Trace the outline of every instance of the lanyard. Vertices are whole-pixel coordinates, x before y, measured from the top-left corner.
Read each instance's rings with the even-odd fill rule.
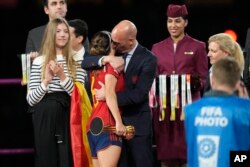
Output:
[[[30,54],[21,54],[22,71],[22,79],[21,84],[23,85],[27,85],[28,88],[28,86],[30,74],[31,61]]]
[[[149,104],[150,108],[157,108],[158,104],[157,105],[156,94],[156,79],[154,78],[151,88],[149,92]]]
[[[179,94],[178,89],[179,91],[178,84],[178,75],[174,74],[172,75],[170,75],[170,83],[171,83],[170,87],[171,95],[170,94],[171,98],[171,111],[170,120],[173,121],[176,119],[176,112],[175,110],[179,108],[179,104],[178,97]]]
[[[159,75],[159,92],[160,108],[159,121],[163,121],[165,118],[165,113],[167,105],[167,88],[166,75]]]

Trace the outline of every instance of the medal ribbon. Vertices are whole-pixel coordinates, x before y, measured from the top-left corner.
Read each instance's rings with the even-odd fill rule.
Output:
[[[187,74],[186,78],[187,80],[187,104],[191,104],[192,102],[191,89],[191,78],[190,74]]]
[[[27,61],[26,61],[27,62],[27,69],[26,70],[27,71],[27,88],[29,87],[29,80],[30,80],[30,71],[31,71],[31,57],[30,54],[27,54],[26,58],[27,57]],[[28,89],[27,90],[28,90]]]
[[[149,92],[149,104],[150,108],[156,108],[157,107],[156,92],[156,79],[154,78],[151,88]]]
[[[165,114],[167,103],[167,88],[166,75],[159,75],[159,94],[160,104],[160,108],[159,121],[163,121],[165,118]]]
[[[22,79],[21,83],[22,85],[26,85],[27,83],[27,72],[26,68],[27,70],[26,61],[26,54],[21,54],[21,58],[22,68]]]
[[[186,104],[186,76],[187,75],[183,74],[181,76],[181,87],[182,93],[181,94],[182,108],[180,120],[184,120],[184,108]]]
[[[176,119],[176,115],[175,111],[177,107],[178,109],[178,75],[174,75],[176,74],[170,76],[170,80],[171,86],[170,84],[171,96],[170,94],[171,98],[171,113],[170,120],[173,121]]]

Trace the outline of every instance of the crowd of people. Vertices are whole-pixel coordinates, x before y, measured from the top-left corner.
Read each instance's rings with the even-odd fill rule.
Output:
[[[137,41],[137,26],[129,20],[122,20],[114,26],[111,31],[102,30],[94,34],[90,41],[88,37],[88,26],[84,20],[76,19],[67,21],[65,17],[67,12],[67,0],[44,0],[44,12],[48,15],[49,21],[46,25],[33,29],[29,32],[27,40],[26,51],[32,57],[30,78],[27,93],[27,101],[31,108],[34,133],[35,167],[73,167],[75,163],[72,157],[70,130],[71,97],[76,82],[84,86],[88,94],[88,99],[93,107],[92,111],[85,128],[91,153],[90,157],[92,161],[88,166],[129,167],[152,167],[158,165],[162,167],[211,166],[219,166],[229,163],[229,151],[234,150],[250,150],[250,115],[249,111],[250,101],[243,73],[245,69],[245,60],[241,46],[227,34],[219,33],[211,36],[208,40],[208,45],[204,42],[189,36],[186,31],[188,24],[188,11],[185,4],[169,4],[166,11],[166,26],[169,37],[152,45],[151,51]],[[223,119],[220,125],[211,124],[207,125],[206,118],[212,120],[216,118]],[[153,154],[152,144],[156,144],[156,158]],[[150,105],[153,96],[155,105]],[[209,149],[201,149],[208,145]],[[154,87],[154,93],[150,93]]]

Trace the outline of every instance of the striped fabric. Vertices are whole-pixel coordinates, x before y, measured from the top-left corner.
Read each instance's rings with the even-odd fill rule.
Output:
[[[27,96],[27,100],[29,104],[29,105],[33,106],[39,102],[43,97],[46,93],[49,93],[61,91],[66,91],[70,96],[73,90],[73,82],[71,78],[69,76],[68,70],[66,65],[66,61],[63,57],[62,55],[57,55],[57,63],[62,64],[63,64],[64,70],[65,75],[66,73],[66,78],[62,83],[59,78],[59,77],[55,76],[51,81],[47,87],[42,83],[41,77],[42,69],[42,65],[44,61],[44,57],[42,56],[37,57],[33,62],[31,70],[30,78]],[[81,61],[83,60],[76,57],[74,57],[78,64],[79,64],[79,68],[77,68],[76,75],[76,81],[80,82],[80,83],[84,84],[86,75],[86,71],[81,68]]]

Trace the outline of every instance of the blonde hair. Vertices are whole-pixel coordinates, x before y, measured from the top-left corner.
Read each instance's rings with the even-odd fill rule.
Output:
[[[42,77],[44,80],[45,70],[45,65],[49,63],[50,60],[55,60],[57,59],[56,54],[57,56],[56,50],[55,37],[56,39],[57,26],[60,24],[65,24],[69,33],[69,26],[67,22],[64,18],[59,17],[50,21],[46,27],[42,42],[40,52],[39,50],[39,55],[45,56],[45,60],[43,65],[42,68]],[[62,50],[62,54],[66,61],[66,65],[68,69],[69,75],[72,79],[75,79],[76,74],[76,70],[77,64],[74,60],[73,57],[73,53],[71,48],[70,39],[70,32],[68,41]]]
[[[221,50],[227,53],[229,57],[232,57],[238,62],[242,72],[243,72],[244,68],[244,57],[243,52],[239,44],[236,41],[235,42],[231,36],[225,33],[219,33],[214,35],[209,38],[208,43],[214,42],[218,44],[220,49]]]

